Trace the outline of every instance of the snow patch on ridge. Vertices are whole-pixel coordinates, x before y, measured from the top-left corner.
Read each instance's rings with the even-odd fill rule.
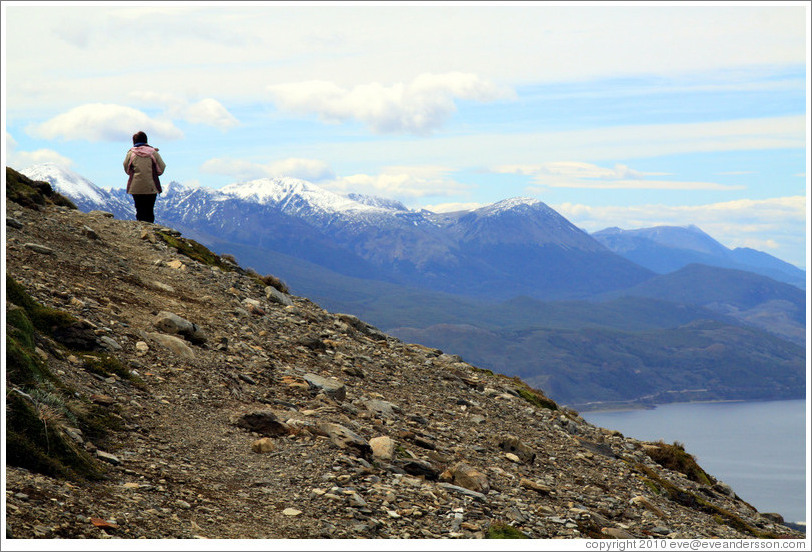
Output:
[[[32,180],[48,182],[56,191],[68,197],[87,200],[96,203],[103,203],[106,199],[99,191],[100,189],[87,179],[72,171],[55,163],[43,163],[25,169],[19,172]]]
[[[220,191],[224,194],[265,205],[277,204],[284,208],[298,199],[302,200],[311,207],[327,213],[364,212],[384,212],[388,209],[362,203],[329,191],[302,180],[285,177],[259,179],[225,186]]]
[[[473,211],[480,214],[492,216],[497,215],[523,207],[536,207],[540,206],[547,207],[544,203],[534,198],[526,197],[514,197],[485,206]]]

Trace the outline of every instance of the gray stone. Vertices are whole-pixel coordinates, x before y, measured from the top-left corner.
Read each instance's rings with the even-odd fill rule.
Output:
[[[56,255],[55,250],[46,246],[40,244],[32,243],[25,243],[23,246],[33,251],[41,254],[50,255]]]
[[[486,475],[473,467],[463,462],[459,462],[449,470],[453,478],[453,483],[459,486],[481,493],[487,493],[490,489],[489,481]]]
[[[388,461],[394,459],[395,443],[389,436],[381,436],[370,439],[369,444],[371,447],[373,456]]]
[[[337,446],[344,449],[349,449],[354,451],[365,457],[371,457],[372,451],[370,444],[362,437],[345,427],[334,423],[323,423],[318,425],[318,429],[322,432]]]
[[[634,535],[623,529],[607,527],[601,529],[601,533],[609,537],[617,539],[635,539]]]
[[[171,334],[177,334],[182,336],[194,344],[201,344],[206,342],[207,338],[201,329],[195,324],[173,313],[165,311],[160,311],[153,321],[154,327],[160,331]]]
[[[187,358],[194,358],[195,355],[193,350],[187,345],[185,341],[177,337],[169,335],[153,332],[144,334],[149,338],[163,346],[169,349],[177,355]]]
[[[272,286],[267,286],[265,289],[266,298],[273,303],[280,304],[284,306],[293,306],[293,302],[290,297],[286,294],[281,292]]]
[[[85,225],[84,224],[81,228],[81,232],[86,236],[91,239],[95,240],[99,240],[100,238],[96,232],[91,228]]]
[[[512,435],[508,435],[500,439],[499,444],[500,447],[503,451],[514,454],[524,463],[532,464],[536,458],[536,454],[534,450],[525,444],[518,438]]]
[[[121,350],[122,348],[120,344],[119,344],[113,339],[107,336],[102,336],[98,338],[103,348],[112,351]]]
[[[346,388],[344,384],[335,378],[325,378],[315,374],[308,373],[303,376],[303,379],[312,387],[321,390],[328,396],[340,401],[343,401],[346,397]]]
[[[437,486],[446,490],[467,496],[471,497],[479,501],[484,502],[488,499],[485,494],[478,492],[462,487],[448,483],[439,482]]]
[[[385,418],[390,418],[394,417],[395,411],[400,409],[397,406],[389,402],[381,400],[373,399],[365,402],[364,405],[368,411]]]
[[[100,459],[113,465],[120,465],[121,461],[119,458],[112,454],[99,450],[97,450],[95,454]]]

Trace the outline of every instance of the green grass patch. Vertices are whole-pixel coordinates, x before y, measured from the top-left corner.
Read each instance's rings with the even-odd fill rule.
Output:
[[[189,258],[209,266],[215,266],[224,271],[233,271],[235,268],[231,263],[224,262],[222,258],[201,244],[193,240],[174,236],[162,231],[156,231],[155,234],[169,246],[174,248],[180,253]]]
[[[115,356],[104,353],[92,353],[84,355],[84,368],[91,372],[105,377],[109,377],[115,374],[121,378],[135,383],[141,380],[134,375],[125,367],[121,363]]]
[[[556,402],[548,398],[541,392],[527,386],[526,386],[516,388],[516,392],[525,400],[534,406],[539,408],[543,408],[551,410],[558,410],[559,408]]]
[[[26,387],[39,386],[51,381],[55,383],[56,379],[45,363],[35,351],[35,330],[24,309],[17,307],[7,308],[6,327],[6,343],[7,381]]]
[[[91,331],[82,329],[81,324],[67,313],[42,306],[26,293],[22,286],[7,275],[6,358],[6,448],[8,464],[55,477],[77,480],[97,480],[105,477],[105,468],[66,433],[67,426],[80,429],[86,437],[96,442],[105,440],[114,432],[124,429],[124,423],[115,405],[106,407],[77,398],[75,392],[53,373],[36,348],[44,339],[43,335],[49,335],[64,346],[66,342],[83,344],[92,343],[95,337]],[[116,375],[138,383],[116,358],[110,355],[89,353],[84,357],[90,370],[105,376]],[[82,331],[87,333],[82,340]]]
[[[486,535],[486,539],[529,539],[530,537],[514,527],[504,522],[492,522],[488,528]]]
[[[104,470],[89,454],[72,441],[63,431],[63,421],[59,417],[64,414],[51,404],[40,402],[12,390],[7,397],[7,415],[6,458],[8,464],[52,476],[77,480],[86,479],[96,480],[104,478]]]
[[[8,301],[21,308],[34,328],[63,344],[75,350],[84,351],[90,351],[97,348],[95,335],[81,322],[67,312],[41,305],[26,292],[22,285],[7,274],[6,279],[6,297]],[[12,313],[20,324],[20,313]],[[23,326],[18,326],[19,330],[23,331]]]

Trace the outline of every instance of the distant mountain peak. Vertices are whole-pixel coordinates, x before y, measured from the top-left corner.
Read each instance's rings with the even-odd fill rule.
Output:
[[[499,201],[472,211],[482,215],[498,215],[510,211],[519,210],[531,207],[537,207],[542,206],[549,209],[544,203],[537,199],[528,197],[515,197]]]
[[[751,271],[803,288],[806,280],[804,271],[766,253],[745,248],[729,249],[694,224],[684,226],[660,226],[627,230],[614,227],[601,230],[591,235],[615,253],[620,254],[632,261],[661,274],[675,271],[691,263],[697,263],[726,268]]]
[[[226,185],[219,190],[224,194],[266,205],[276,204],[283,208],[290,207],[303,203],[312,208],[328,213],[384,211],[384,208],[366,204],[335,193],[303,180],[287,177],[273,177]]]

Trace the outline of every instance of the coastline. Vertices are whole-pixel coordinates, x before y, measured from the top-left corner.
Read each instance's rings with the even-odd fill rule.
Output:
[[[809,504],[802,490],[808,488],[808,476],[805,462],[809,403],[806,399],[734,400],[697,401],[657,405],[650,408],[620,408],[588,411],[580,414],[591,425],[618,431],[623,435],[644,441],[684,442],[686,451],[695,456],[703,469],[732,487],[740,496],[762,512],[778,512],[790,527],[805,526]]]
[[[754,399],[718,399],[696,400],[663,402],[661,403],[639,402],[622,403],[614,402],[588,403],[584,405],[562,405],[579,413],[603,413],[630,412],[648,410],[654,410],[660,407],[674,405],[722,404],[735,403],[754,403],[777,402],[794,401],[798,400],[805,401],[804,397],[794,398],[778,399],[774,398]]]

